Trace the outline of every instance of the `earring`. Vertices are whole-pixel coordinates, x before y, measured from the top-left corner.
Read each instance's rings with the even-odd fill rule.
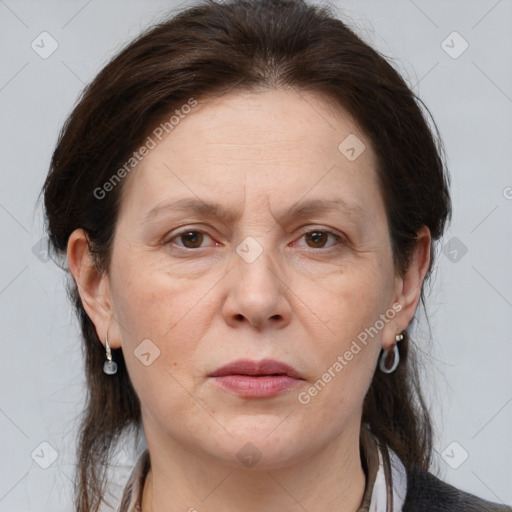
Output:
[[[103,369],[104,373],[108,375],[112,375],[117,373],[117,363],[112,360],[111,349],[108,342],[108,331],[107,329],[106,341],[105,339],[106,347],[106,357],[107,359],[104,364]]]
[[[379,369],[384,373],[389,374],[394,372],[398,366],[400,358],[397,346],[398,342],[402,341],[404,337],[404,332],[397,334],[395,338],[395,343],[393,346],[392,350],[387,350],[383,349],[379,358]]]

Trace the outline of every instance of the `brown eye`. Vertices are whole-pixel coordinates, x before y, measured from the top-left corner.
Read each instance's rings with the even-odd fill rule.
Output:
[[[320,248],[324,246],[327,241],[328,237],[328,234],[324,232],[320,231],[313,231],[305,234],[306,240],[311,242],[310,246],[314,248]]]
[[[196,248],[200,247],[203,241],[204,237],[204,233],[197,231],[191,231],[185,232],[180,234],[176,237],[182,241],[184,247],[189,248]]]
[[[315,249],[329,248],[336,244],[337,241],[341,240],[341,236],[338,235],[329,231],[315,230],[303,234],[302,237],[304,237],[308,246]],[[326,245],[329,239],[329,235],[334,239],[334,243],[327,247]]]

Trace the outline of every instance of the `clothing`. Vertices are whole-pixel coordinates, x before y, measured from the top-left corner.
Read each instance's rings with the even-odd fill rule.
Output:
[[[361,432],[361,447],[362,463],[366,478],[366,485],[361,505],[356,512],[512,512],[512,507],[492,503],[460,490],[442,481],[427,471],[420,469],[408,472],[396,454],[391,449],[381,449],[368,429],[363,428]],[[149,452],[147,448],[139,457],[125,487],[117,512],[141,512],[141,504],[144,481],[150,466]]]
[[[403,508],[403,512],[444,512],[448,511],[481,512],[512,512],[512,507],[505,505],[501,505],[484,500],[466,492],[460,490],[440,480],[429,472],[423,471],[415,471],[408,475],[408,484],[410,489],[407,495],[405,503]]]

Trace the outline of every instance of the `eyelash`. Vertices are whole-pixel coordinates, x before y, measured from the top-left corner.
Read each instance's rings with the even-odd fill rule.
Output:
[[[336,243],[331,246],[324,248],[320,248],[316,249],[312,247],[308,247],[309,250],[317,251],[320,250],[326,251],[335,250],[337,245],[345,240],[343,236],[332,231],[324,229],[318,229],[310,229],[302,233],[297,240],[299,240],[305,235],[313,233],[322,233],[333,236],[335,239]],[[178,239],[182,236],[187,234],[194,233],[200,233],[208,236],[211,238],[213,238],[204,231],[196,229],[188,229],[177,233],[170,238],[165,241],[164,244],[165,245],[171,244],[173,240]],[[187,252],[193,251],[197,251],[205,247],[189,248],[177,245],[176,246],[179,250],[183,250]]]

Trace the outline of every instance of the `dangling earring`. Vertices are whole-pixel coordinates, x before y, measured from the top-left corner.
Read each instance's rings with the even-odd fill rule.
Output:
[[[108,331],[107,329],[106,342],[106,357],[107,359],[104,364],[103,369],[104,373],[110,375],[116,374],[117,372],[117,363],[112,360],[111,349],[108,342]]]
[[[400,358],[398,348],[397,346],[398,342],[402,341],[404,337],[404,332],[397,334],[395,338],[395,343],[393,346],[392,350],[387,350],[383,349],[379,358],[379,368],[383,373],[389,374],[394,372],[398,366]]]

